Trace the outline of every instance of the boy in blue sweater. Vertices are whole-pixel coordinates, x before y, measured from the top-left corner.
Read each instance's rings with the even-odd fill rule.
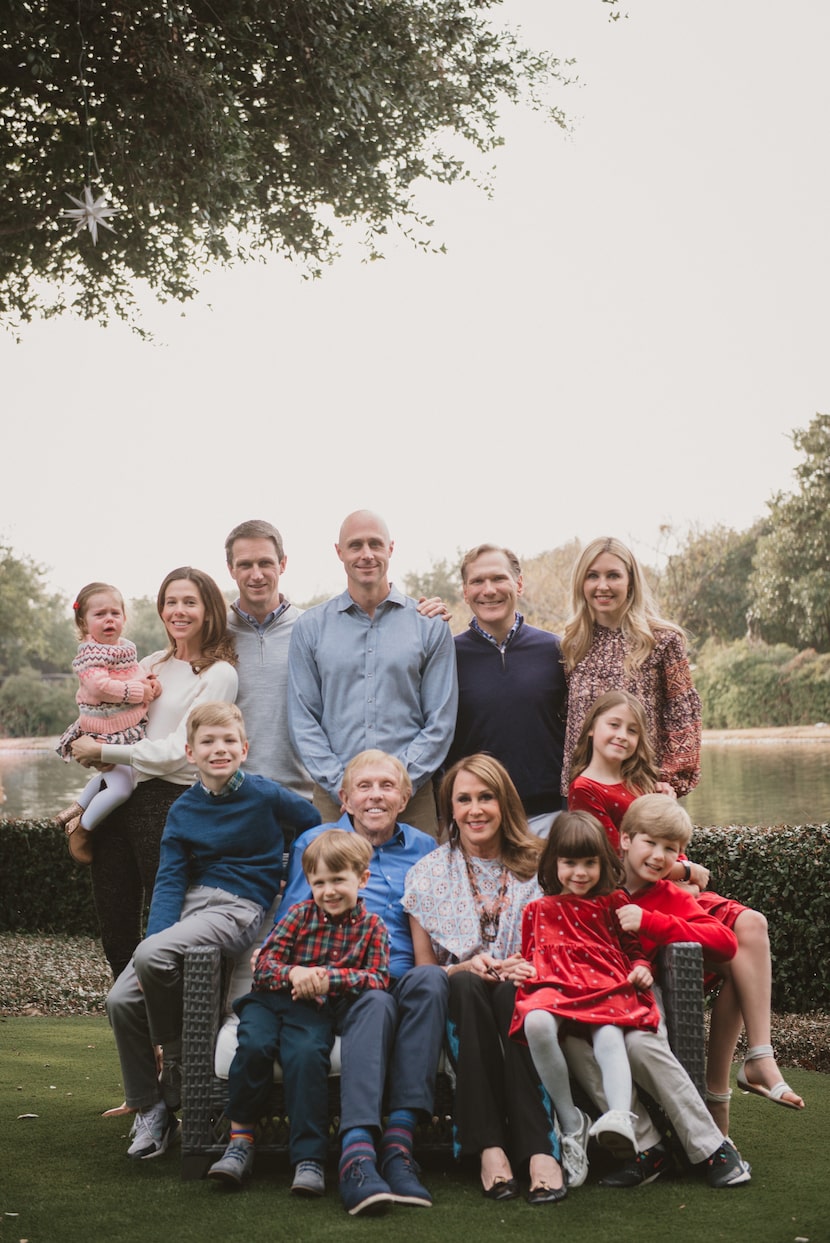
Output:
[[[320,823],[320,815],[310,802],[269,779],[240,771],[248,748],[242,716],[236,706],[213,701],[196,707],[188,719],[187,756],[197,769],[200,779],[177,799],[168,812],[145,939],[111,989],[106,1004],[119,1055],[127,1105],[137,1110],[128,1157],[146,1159],[161,1155],[178,1133],[179,1074],[184,953],[189,947],[216,946],[227,956],[236,957],[259,940],[261,922],[278,892],[282,877],[283,825],[299,833]],[[164,1048],[164,1071],[160,1083],[154,1047]]]

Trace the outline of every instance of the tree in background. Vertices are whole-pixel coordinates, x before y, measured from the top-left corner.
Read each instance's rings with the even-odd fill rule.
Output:
[[[156,598],[148,596],[131,599],[126,606],[126,623],[124,633],[136,646],[140,659],[155,651],[165,649],[169,641],[163,624],[158,614]]]
[[[677,552],[670,554],[660,575],[658,591],[663,614],[688,631],[695,646],[713,638],[725,644],[743,638],[747,632],[747,616],[751,601],[749,582],[759,538],[769,530],[769,524],[758,523],[745,532],[719,525],[704,530],[697,527],[689,531]]]
[[[135,322],[135,282],[143,282],[162,300],[190,299],[204,267],[275,252],[300,261],[314,274],[337,253],[336,224],[363,224],[370,256],[376,256],[391,223],[425,247],[432,222],[417,211],[412,188],[422,178],[448,184],[469,176],[456,139],[483,153],[498,145],[498,109],[505,100],[541,106],[541,94],[564,73],[554,57],[525,49],[513,33],[487,20],[499,0],[222,0],[222,4],[91,0],[7,0],[0,35],[0,163],[4,188],[0,209],[0,317],[15,325],[68,308],[105,324],[113,314]],[[74,211],[79,237],[61,213]],[[546,107],[555,122],[564,123],[558,108]]]
[[[10,547],[0,544],[0,680],[29,667],[46,673],[69,673],[76,649],[70,611],[64,598],[49,593],[44,584],[45,569],[26,557],[18,557]]]
[[[808,427],[792,432],[792,441],[805,458],[794,470],[800,488],[791,494],[777,493],[769,503],[769,530],[759,540],[750,586],[751,596],[750,621],[753,633],[770,643],[787,643],[797,648],[812,647],[821,652],[830,651],[830,414],[817,414]]]

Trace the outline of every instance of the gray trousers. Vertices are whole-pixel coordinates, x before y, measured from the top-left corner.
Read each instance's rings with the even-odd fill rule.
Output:
[[[162,1097],[156,1065],[154,1045],[168,1046],[168,1052],[177,1052],[181,1037],[184,952],[192,947],[215,946],[228,956],[238,955],[257,942],[264,912],[260,906],[220,889],[197,886],[187,890],[180,919],[170,927],[148,937],[137,946],[132,961],[120,974],[107,997],[106,1008],[118,1050],[127,1105],[142,1111],[149,1109]]]
[[[720,1146],[724,1139],[690,1077],[672,1052],[668,1040],[665,1021],[663,1017],[657,1032],[631,1030],[626,1032],[626,1047],[634,1081],[645,1089],[663,1109],[690,1161],[696,1163],[704,1161]],[[562,1044],[571,1072],[593,1101],[605,1112],[608,1106],[603,1093],[601,1074],[589,1042],[576,1037],[568,1037]],[[637,1097],[635,1088],[631,1108],[638,1115],[634,1130],[639,1152],[655,1145],[662,1137]],[[653,993],[663,1016],[663,1005],[660,991],[656,986]]]

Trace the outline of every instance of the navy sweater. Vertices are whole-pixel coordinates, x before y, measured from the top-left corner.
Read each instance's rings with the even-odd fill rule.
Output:
[[[459,690],[459,704],[455,736],[444,766],[448,769],[456,760],[480,751],[493,755],[505,766],[518,790],[528,817],[562,809],[560,785],[567,706],[567,687],[558,636],[525,624],[523,619],[504,653],[472,628],[455,637]]]
[[[171,805],[162,838],[159,864],[148,923],[147,936],[160,931],[179,921],[186,890],[196,885],[220,888],[268,909],[278,891],[283,871],[283,826],[291,827],[297,834],[320,823],[320,815],[310,802],[265,777],[248,773],[238,789],[227,795],[212,797],[199,782],[188,789]]]

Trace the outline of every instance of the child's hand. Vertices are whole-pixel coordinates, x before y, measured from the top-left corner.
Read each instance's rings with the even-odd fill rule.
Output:
[[[159,680],[155,674],[148,674],[145,679],[147,686],[147,693],[144,700],[149,703],[160,696],[162,692],[162,686]]]
[[[532,964],[523,958],[521,954],[517,953],[502,961],[500,973],[502,979],[519,983],[535,977],[537,973]]]
[[[625,932],[639,932],[641,925],[643,912],[641,907],[637,904],[629,903],[618,908],[616,913],[621,927]]]
[[[677,800],[677,794],[673,787],[667,782],[660,781],[656,783],[653,792],[663,794]]]
[[[653,976],[650,970],[644,965],[638,965],[633,968],[628,977],[629,983],[639,990],[649,989],[653,983]]]
[[[324,968],[296,966],[289,971],[289,980],[292,986],[292,999],[311,999],[318,996],[322,997],[329,992],[329,977]]]

